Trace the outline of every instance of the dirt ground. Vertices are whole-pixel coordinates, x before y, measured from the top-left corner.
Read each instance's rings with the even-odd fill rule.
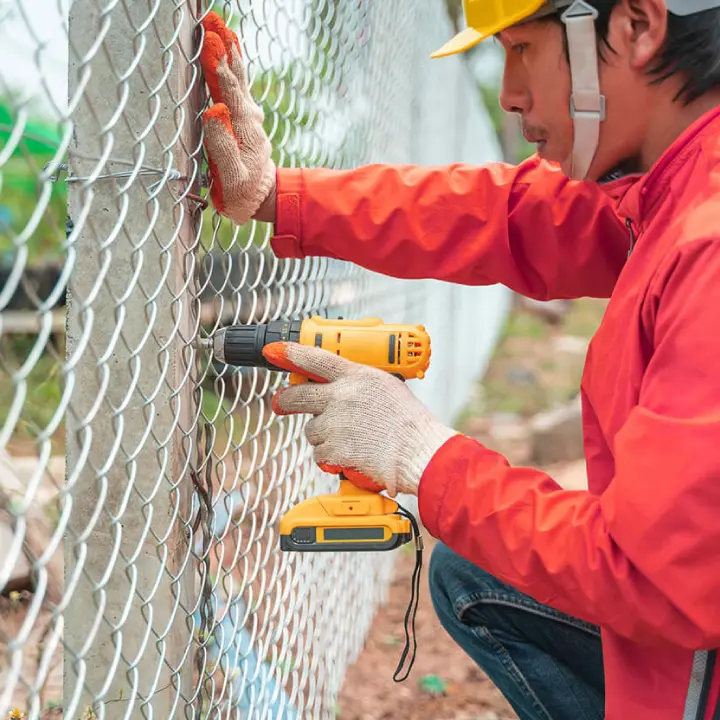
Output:
[[[62,717],[63,668],[62,657],[62,646],[58,643],[54,649],[47,675],[47,680],[42,686],[40,701],[43,709],[40,715],[41,720],[52,720]],[[52,616],[47,609],[43,608],[33,623],[28,639],[23,648],[22,659],[22,677],[28,681],[34,680],[37,676],[39,659],[46,640],[50,635]],[[0,637],[17,638],[27,620],[32,595],[26,592],[12,594],[8,597],[0,596]],[[26,705],[25,689],[16,686],[12,701],[13,707],[25,709]],[[10,670],[5,652],[0,652],[0,691],[6,686],[3,678]],[[15,717],[10,713],[9,718]]]
[[[414,552],[400,551],[397,561],[397,574],[390,588],[388,600],[378,613],[360,659],[348,670],[339,700],[337,716],[341,720],[509,720],[517,717],[497,689],[459,648],[441,626],[435,614],[428,590],[427,568],[434,543],[428,533],[423,533],[424,543],[421,594],[416,622],[417,656],[409,677],[400,685],[392,679],[404,645],[403,621],[410,596],[410,581],[415,562]]]

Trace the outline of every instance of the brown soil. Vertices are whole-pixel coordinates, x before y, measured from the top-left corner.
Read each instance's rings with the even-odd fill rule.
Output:
[[[41,709],[40,720],[52,720],[62,717],[62,696],[63,666],[62,647],[59,642],[54,648],[47,678],[40,692]],[[36,679],[38,671],[38,660],[41,655],[46,639],[51,638],[52,616],[48,610],[43,608],[33,623],[29,637],[22,650],[22,668],[21,675],[24,681],[32,682]],[[19,636],[30,610],[32,596],[28,593],[13,593],[11,597],[0,596],[0,639],[10,638],[14,639]],[[11,713],[15,710],[20,713],[19,718],[26,710],[26,692],[22,683],[17,683],[12,699],[13,705],[8,718],[19,717]],[[0,642],[0,688],[5,689],[11,673],[11,666],[4,646],[4,642]]]
[[[415,561],[414,552],[398,552],[396,577],[390,588],[387,603],[379,610],[360,658],[347,672],[338,703],[337,717],[346,720],[507,720],[517,717],[499,692],[468,656],[464,654],[440,625],[430,599],[427,578],[427,569],[434,542],[425,531],[420,600],[416,623],[417,656],[409,677],[402,683],[395,683],[392,678],[404,646],[403,622],[410,596],[410,583]]]

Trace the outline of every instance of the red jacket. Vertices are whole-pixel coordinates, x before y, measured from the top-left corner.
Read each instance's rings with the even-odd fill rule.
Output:
[[[431,168],[373,165],[350,171],[289,169],[278,170],[278,216],[272,246],[280,257],[331,256],[401,278],[433,278],[471,285],[502,284],[534,298],[611,297],[607,312],[590,346],[581,387],[589,491],[566,491],[543,471],[509,466],[505,458],[469,438],[455,437],[437,452],[420,480],[420,517],[430,533],[485,570],[542,602],[602,627],[608,720],[718,720],[720,667],[712,650],[720,647],[720,108],[703,116],[677,140],[647,174],[600,185],[568,180],[548,164],[533,158],[516,167],[500,164]]]

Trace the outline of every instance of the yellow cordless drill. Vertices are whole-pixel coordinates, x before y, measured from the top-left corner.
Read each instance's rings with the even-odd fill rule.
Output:
[[[352,361],[376,367],[392,374],[404,381],[424,377],[430,361],[430,339],[423,325],[385,324],[380,318],[369,318],[358,321],[314,317],[302,320],[272,321],[265,324],[229,326],[218,330],[212,338],[212,348],[216,359],[229,365],[239,367],[261,367],[282,372],[263,357],[263,348],[272,342],[285,341],[320,347]],[[287,551],[367,551],[390,550],[412,540],[410,521],[398,513],[398,503],[384,495],[360,488],[341,475],[340,492],[308,499],[293,508],[283,516],[280,522],[280,549]],[[290,373],[290,384],[308,382],[305,377],[296,373]]]
[[[283,551],[315,552],[320,551],[388,551],[396,548],[416,538],[416,563],[412,579],[412,593],[404,624],[406,644],[393,678],[397,683],[407,679],[414,660],[416,648],[414,626],[419,596],[419,581],[422,564],[422,541],[416,519],[394,500],[380,493],[358,487],[341,473],[340,490],[336,493],[309,498],[289,510],[280,520],[280,546]],[[386,324],[378,317],[359,320],[327,319],[316,316],[306,319],[279,320],[257,325],[235,325],[219,329],[208,343],[218,361],[237,367],[259,367],[281,372],[285,371],[269,363],[263,355],[263,348],[274,341],[293,342],[325,349],[349,360],[379,368],[394,375],[403,381],[423,378],[429,365],[431,352],[429,335],[422,325]],[[413,636],[412,656],[403,678],[399,674],[410,650],[410,622]],[[308,378],[296,373],[290,373],[290,384],[308,383]],[[359,476],[364,484],[372,486],[372,480]]]

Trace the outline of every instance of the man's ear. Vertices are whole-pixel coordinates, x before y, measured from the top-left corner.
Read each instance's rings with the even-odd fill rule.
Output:
[[[664,0],[621,0],[613,10],[611,17],[611,36],[622,44],[629,65],[632,69],[643,72],[651,65],[664,43],[667,31],[667,8]]]

